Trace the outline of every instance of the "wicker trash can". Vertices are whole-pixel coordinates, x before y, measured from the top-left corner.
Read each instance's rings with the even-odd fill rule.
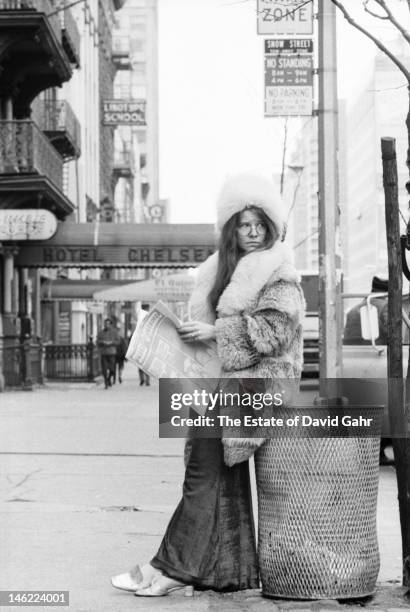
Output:
[[[379,468],[379,437],[362,438],[278,438],[267,441],[255,455],[256,474],[258,493],[259,540],[258,549],[263,595],[296,599],[356,598],[371,595],[374,591],[379,568],[379,554],[376,529],[376,514]]]

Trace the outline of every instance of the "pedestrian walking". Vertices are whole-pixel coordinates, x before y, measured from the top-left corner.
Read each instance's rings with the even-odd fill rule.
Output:
[[[144,370],[140,369],[139,368],[139,372],[140,386],[150,386],[150,377]]]
[[[299,379],[302,363],[302,322],[304,299],[288,248],[281,240],[284,224],[281,202],[270,182],[258,176],[242,175],[229,179],[223,187],[217,205],[217,226],[220,231],[219,251],[207,259],[199,268],[196,285],[190,300],[190,321],[182,325],[180,332],[182,339],[187,342],[216,340],[222,377],[261,378],[271,382],[278,378]],[[137,596],[162,596],[187,587],[209,588],[218,591],[231,591],[259,587],[259,580],[250,492],[248,458],[265,442],[263,438],[236,438],[212,439],[194,438],[189,442],[182,498],[171,519],[157,554],[146,565],[134,567],[131,571],[112,578],[114,587],[134,591]]]
[[[112,320],[109,318],[104,319],[104,326],[102,330],[100,330],[97,336],[97,345],[100,351],[101,363],[101,367],[104,380],[105,388],[106,389],[115,383],[116,353],[119,342],[119,335],[113,326]]]
[[[125,338],[118,333],[118,343],[116,347],[115,363],[116,361],[115,375],[118,371],[118,379],[119,383],[122,383],[122,375],[124,367],[124,364],[126,360],[127,344]],[[114,377],[114,383],[115,381],[115,376]]]

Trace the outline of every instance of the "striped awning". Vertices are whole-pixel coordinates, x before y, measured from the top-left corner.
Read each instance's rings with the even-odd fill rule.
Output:
[[[76,301],[85,301],[94,300],[94,293],[98,291],[117,289],[130,284],[130,280],[77,280],[63,279],[49,280],[41,284],[41,299],[48,301],[59,301],[63,300]]]
[[[195,281],[194,275],[183,273],[162,276],[158,278],[136,282],[118,287],[114,287],[97,291],[94,294],[94,300],[99,301],[114,301],[118,302],[131,301],[139,301],[154,302],[159,300],[177,302],[187,301],[191,295]]]

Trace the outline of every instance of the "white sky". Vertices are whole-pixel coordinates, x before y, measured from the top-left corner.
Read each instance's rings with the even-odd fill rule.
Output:
[[[170,222],[214,222],[215,200],[220,186],[226,174],[239,171],[256,171],[269,176],[280,171],[284,119],[263,117],[263,36],[256,35],[256,0],[159,0],[159,101],[160,123],[160,187],[161,197],[170,199]],[[366,71],[375,53],[374,45],[349,26],[343,18],[338,18],[338,56],[339,98],[353,99],[359,87],[363,87]],[[377,32],[386,39],[392,38],[392,30],[383,22],[377,22]],[[294,135],[300,123],[298,119],[293,119],[291,129]],[[359,0],[345,0],[348,5],[359,6]],[[398,71],[398,83],[402,77]]]

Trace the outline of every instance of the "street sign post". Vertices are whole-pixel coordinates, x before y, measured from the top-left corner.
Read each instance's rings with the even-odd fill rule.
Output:
[[[257,33],[263,35],[313,35],[313,2],[305,2],[302,0],[258,0],[257,7]]]
[[[265,77],[265,116],[269,117],[278,116],[298,116],[311,115],[313,108],[313,41],[309,39],[267,39],[265,43],[265,55],[264,59]]]

